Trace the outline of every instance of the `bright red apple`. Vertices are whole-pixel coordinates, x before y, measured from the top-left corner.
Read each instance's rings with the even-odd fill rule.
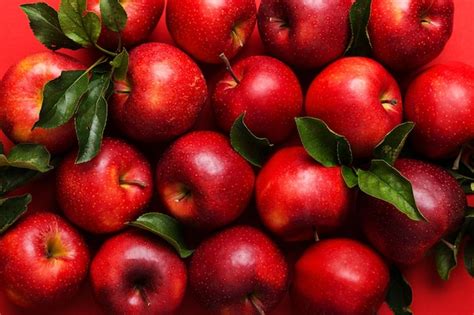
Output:
[[[125,227],[125,223],[134,219],[141,213],[151,198],[153,182],[150,165],[143,155],[132,146],[118,139],[104,138],[102,144],[100,153],[90,162],[75,165],[76,152],[72,152],[64,159],[59,168],[57,176],[57,196],[59,204],[67,218],[80,227],[92,233],[108,233],[117,231]]]

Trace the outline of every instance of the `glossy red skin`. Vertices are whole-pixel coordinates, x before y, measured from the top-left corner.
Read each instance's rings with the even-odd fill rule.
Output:
[[[125,223],[134,219],[140,214],[151,199],[153,188],[153,180],[150,165],[143,155],[132,146],[118,139],[104,138],[102,144],[100,153],[91,161],[83,164],[75,164],[76,152],[70,153],[63,161],[59,168],[57,176],[57,196],[59,204],[66,217],[81,228],[93,233],[108,233],[117,231],[125,227]],[[142,182],[146,187],[129,184],[119,184],[121,178],[129,182],[134,180]]]
[[[350,39],[349,11],[353,1],[349,0],[314,1],[288,0],[262,0],[258,14],[258,25],[261,38],[267,51],[274,56],[288,64],[302,68],[319,68],[343,55]],[[282,28],[280,19],[289,24]]]
[[[166,11],[166,20],[169,33],[178,46],[199,61],[209,63],[220,63],[223,61],[218,57],[222,52],[231,60],[242,48],[249,39],[255,26],[256,20],[256,4],[254,0],[168,0]],[[234,31],[238,36],[232,35]]]
[[[76,294],[87,273],[89,261],[89,251],[80,234],[63,219],[56,215],[46,212],[42,212],[29,215],[9,229],[0,239],[0,277],[2,288],[10,300],[21,307],[32,308],[40,306],[61,304]],[[49,239],[57,235],[65,248],[66,256],[50,258],[47,257],[46,249]]]
[[[246,208],[252,196],[255,176],[249,164],[237,153],[230,146],[229,139],[218,133],[209,131],[195,131],[180,138],[170,146],[158,163],[156,173],[156,186],[159,197],[170,213],[183,223],[202,229],[213,229],[224,226],[237,218]],[[188,189],[190,194],[178,201],[180,195]]]
[[[251,56],[240,61],[231,67],[241,82],[237,85],[229,73],[225,73],[216,85],[213,97],[213,108],[218,124],[224,131],[229,132],[234,122],[242,113],[246,113],[244,121],[253,133],[260,137],[268,138],[273,143],[280,143],[287,139],[295,127],[294,118],[300,115],[302,109],[303,97],[301,88],[298,79],[291,69],[279,60],[265,56]]]
[[[350,57],[340,59],[326,67],[312,82],[306,96],[305,109],[307,114],[325,121],[331,129],[347,138],[351,145],[353,153],[356,158],[366,158],[371,156],[374,148],[385,136],[389,131],[402,122],[402,99],[398,85],[394,78],[379,64],[375,61],[364,57]],[[396,100],[396,105],[386,105],[388,109],[383,106],[382,100]]]
[[[130,55],[130,63],[128,75],[128,83],[115,84],[116,90],[131,89],[130,94],[120,93],[114,93],[111,100],[111,114],[117,127],[131,139],[142,142],[154,143],[169,140],[189,130],[195,123],[207,97],[207,88],[205,80],[200,70],[191,58],[178,49],[168,44],[156,43],[146,43],[135,48]]]
[[[265,312],[270,312],[285,295],[288,285],[288,267],[284,257],[275,244],[264,234],[260,230],[247,226],[236,226],[225,230],[207,239],[197,248],[192,257],[189,268],[189,284],[192,291],[202,304],[206,306],[212,314],[241,315],[259,314],[248,298],[251,294],[260,301]]]
[[[260,217],[267,228],[280,237],[288,241],[310,240],[315,238],[315,231],[319,234],[335,232],[346,223],[355,196],[353,191],[347,187],[342,177],[340,167],[324,167],[308,155],[302,146],[284,148],[279,151],[266,163],[257,177],[256,186],[256,194],[257,206]]]
[[[399,159],[394,166],[411,182],[415,199],[416,205],[427,221],[413,221],[390,204],[360,193],[358,205],[362,228],[369,241],[386,257],[399,264],[406,265],[413,264],[421,260],[430,248],[438,242],[444,236],[456,230],[462,222],[466,205],[466,198],[461,188],[454,178],[446,171],[437,166],[420,161],[407,159]]]
[[[125,27],[120,34],[121,36],[122,44],[126,47],[131,47],[144,42],[149,38],[159,21],[164,9],[165,1],[163,0],[121,0],[120,2],[127,14],[127,22]],[[114,50],[118,47],[118,34],[109,30],[104,26],[102,28],[99,40],[99,44]],[[87,0],[87,10],[95,13],[100,17],[100,0]]]
[[[71,147],[75,141],[75,135],[74,126],[72,121],[62,126],[50,129],[36,128],[32,130],[34,124],[38,120],[43,98],[42,95],[43,89],[47,82],[60,76],[61,72],[67,70],[80,70],[86,68],[83,64],[76,60],[61,54],[50,52],[43,52],[28,56],[9,68],[0,84],[0,126],[9,139],[16,143],[21,142],[37,143],[44,145],[52,153],[60,153],[65,151]]]
[[[388,288],[389,280],[389,271],[387,266],[378,254],[364,244],[350,239],[339,238],[320,241],[308,249],[296,263],[294,280],[291,291],[293,305],[301,315],[325,314],[338,315],[375,315],[383,302]]]
[[[436,65],[428,69],[420,75],[410,84],[405,97],[405,114],[407,119],[416,123],[412,136],[413,147],[423,156],[433,159],[449,158],[457,155],[462,144],[474,139],[474,82],[474,67],[459,63]]]
[[[454,4],[452,0],[373,0],[371,4],[371,12],[368,27],[368,31],[372,46],[372,51],[375,58],[390,68],[398,72],[406,72],[420,67],[430,62],[440,54],[452,34],[454,14]],[[426,24],[421,21],[425,18],[429,20],[431,24]]]
[[[173,250],[159,242],[157,238],[148,237],[138,233],[128,231],[115,236],[107,240],[102,246],[92,261],[90,275],[93,290],[96,301],[111,314],[125,314],[129,315],[142,314],[153,314],[158,315],[173,314],[182,301],[185,292],[187,279],[186,266]],[[148,306],[137,286],[141,286],[147,297],[150,304]]]

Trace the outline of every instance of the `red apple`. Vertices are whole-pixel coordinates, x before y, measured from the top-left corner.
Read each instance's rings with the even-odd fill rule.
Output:
[[[92,261],[90,275],[93,290],[96,301],[112,314],[125,314],[129,315],[142,314],[155,314],[160,315],[173,314],[183,299],[186,287],[187,276],[185,265],[173,250],[156,240],[138,233],[128,231],[115,236],[107,240],[102,246]]]
[[[243,47],[253,31],[256,21],[256,4],[254,0],[168,0],[166,11],[166,19],[168,30],[176,44],[196,59],[203,62],[210,63],[221,63],[219,56],[222,52],[230,59],[234,57]]]
[[[342,56],[349,42],[350,36],[349,13],[353,0],[310,1],[290,0],[262,0],[258,14],[258,25],[261,37],[265,47],[270,53],[288,64],[302,68],[318,68]]]
[[[363,231],[368,239],[383,255],[399,264],[407,265],[420,261],[431,247],[440,241],[442,237],[456,230],[462,222],[466,205],[466,196],[457,182],[448,172],[437,166],[420,161],[408,159],[399,159],[394,166],[411,182],[416,204],[421,213],[427,221],[413,221],[393,206],[383,201],[361,194],[358,205]]]
[[[256,186],[256,196],[258,212],[265,226],[279,236],[289,241],[314,239],[315,235],[334,232],[345,223],[351,209],[351,205],[354,200],[354,192],[347,187],[342,177],[340,167],[324,167],[308,155],[303,147],[288,147],[280,150],[266,163],[257,177]]]
[[[231,147],[228,139],[222,135],[212,131],[196,131],[182,137],[172,144],[159,161],[156,172],[157,191],[161,200],[171,214],[183,223],[202,229],[212,229],[224,226],[237,218],[246,208],[252,196],[255,176],[252,169],[246,161],[237,153]]]
[[[58,153],[63,152],[72,146],[75,141],[75,137],[74,126],[72,121],[60,127],[49,129],[37,128],[33,129],[34,124],[38,121],[43,99],[43,89],[47,82],[60,76],[62,71],[71,70],[80,70],[86,67],[74,59],[61,54],[50,52],[43,52],[28,56],[9,68],[0,84],[0,126],[3,131],[14,143],[23,142],[36,143],[45,145],[47,149],[53,153]]]
[[[296,263],[294,279],[291,291],[293,305],[301,315],[325,314],[338,315],[375,315],[383,302],[388,288],[389,280],[389,271],[387,266],[384,262],[372,249],[357,241],[349,239],[340,238],[320,241],[308,249]]]
[[[115,86],[115,92],[111,100],[111,113],[117,127],[131,139],[142,142],[157,142],[169,140],[189,130],[195,123],[207,97],[207,89],[205,80],[198,66],[185,54],[178,49],[170,45],[158,43],[147,43],[139,46],[130,53],[130,63],[127,82],[117,82]]]
[[[284,296],[288,285],[288,267],[284,257],[277,247],[267,236],[257,229],[247,226],[237,226],[225,230],[207,239],[197,248],[192,257],[189,268],[189,283],[193,293],[209,310],[209,314],[247,315],[254,314],[264,314],[272,310]]]
[[[273,143],[280,143],[287,139],[294,129],[294,118],[300,114],[302,110],[303,97],[300,85],[296,76],[289,67],[276,59],[264,56],[252,56],[236,63],[232,70],[236,78],[229,73],[224,75],[217,84],[213,96],[213,107],[219,126],[227,132],[231,129],[233,123],[242,113],[246,112],[245,121],[246,125],[258,136],[267,138]]]
[[[453,0],[372,0],[371,5],[371,12],[368,27],[368,32],[374,57],[388,67],[398,72],[404,72],[418,68],[428,63],[440,54],[451,35],[453,29],[454,9]]]
[[[347,138],[351,145],[353,153],[356,158],[363,158],[370,157],[374,148],[384,137],[390,131],[402,121],[402,99],[398,85],[394,78],[379,64],[373,60],[361,57],[347,57],[339,60],[326,67],[314,80],[309,88],[306,98],[305,108],[308,115],[321,119],[326,122],[331,129]]]
[[[29,215],[7,231],[0,239],[0,278],[4,292],[12,302],[22,307],[32,308],[40,306],[54,305],[64,303],[76,294],[87,273],[89,261],[89,253],[86,245],[79,233],[68,224],[65,220],[54,214],[46,212],[42,212]]]
[[[410,84],[405,97],[405,114],[407,119],[416,123],[412,136],[413,147],[423,156],[434,159],[448,158],[456,155],[464,143],[474,139],[474,68],[464,64],[454,63],[445,65],[435,65],[425,71]]]
[[[143,155],[132,146],[118,139],[105,138],[102,143],[100,152],[92,161],[81,164],[75,164],[76,152],[72,152],[64,159],[59,168],[57,176],[57,196],[59,204],[65,214],[73,223],[86,230],[93,233],[107,233],[117,231],[125,227],[125,223],[134,219],[140,214],[151,198],[153,182],[150,165]]]

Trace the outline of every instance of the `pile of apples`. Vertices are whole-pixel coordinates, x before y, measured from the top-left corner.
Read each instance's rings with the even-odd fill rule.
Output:
[[[454,9],[453,0],[314,0],[167,0],[165,21],[175,45],[147,41],[164,11],[165,0],[62,0],[58,12],[44,3],[22,5],[35,35],[48,49],[87,49],[100,56],[92,66],[53,51],[30,55],[8,69],[0,85],[0,128],[14,144],[4,141],[0,159],[0,190],[4,196],[0,205],[0,287],[12,302],[29,310],[65,303],[88,278],[97,302],[110,314],[172,314],[178,311],[187,290],[209,314],[270,314],[289,292],[293,314],[375,315],[385,299],[396,314],[410,314],[411,291],[396,267],[417,263],[436,247],[439,274],[446,279],[455,262],[462,239],[467,235],[465,265],[474,275],[473,211],[467,208],[466,193],[474,192],[474,67],[459,63],[443,64],[419,70],[440,54],[452,33]],[[60,209],[26,209],[32,197],[27,194],[30,180],[54,193]],[[256,25],[268,56],[239,57]],[[401,91],[398,79],[413,75]]]

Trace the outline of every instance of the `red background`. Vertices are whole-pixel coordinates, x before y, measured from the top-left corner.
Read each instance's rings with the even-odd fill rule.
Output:
[[[453,272],[449,281],[444,282],[437,277],[433,262],[432,257],[428,257],[418,265],[403,270],[414,290],[414,300],[412,309],[416,315],[474,315],[474,279],[470,278],[465,270],[461,259],[458,268]],[[29,54],[45,50],[43,46],[36,41],[28,26],[28,21],[18,6],[28,0],[3,0],[1,9],[0,28],[1,49],[0,58],[0,77],[4,74],[9,66]],[[454,0],[456,7],[454,30],[453,35],[442,54],[435,62],[461,61],[474,66],[474,24],[471,17],[474,12],[474,0]],[[57,309],[49,309],[43,314],[56,315],[65,315],[78,314],[98,315],[102,313],[94,301],[87,284],[78,296]],[[11,305],[0,293],[0,315],[38,314],[39,310],[29,311],[22,310]],[[54,203],[54,198],[48,191],[48,185],[42,184],[37,187],[35,195],[41,196],[40,200],[36,199],[35,206],[48,206]],[[263,49],[258,37],[258,33],[255,29],[251,42],[245,49],[244,55],[263,53]],[[159,25],[153,34],[151,40],[163,42],[171,42],[162,17]],[[198,309],[188,296],[180,314],[196,314]],[[273,314],[290,315],[287,298]],[[71,54],[87,62],[92,60],[90,54],[82,51]],[[385,304],[379,314],[391,314]],[[52,6],[56,7],[60,0],[46,0]]]

